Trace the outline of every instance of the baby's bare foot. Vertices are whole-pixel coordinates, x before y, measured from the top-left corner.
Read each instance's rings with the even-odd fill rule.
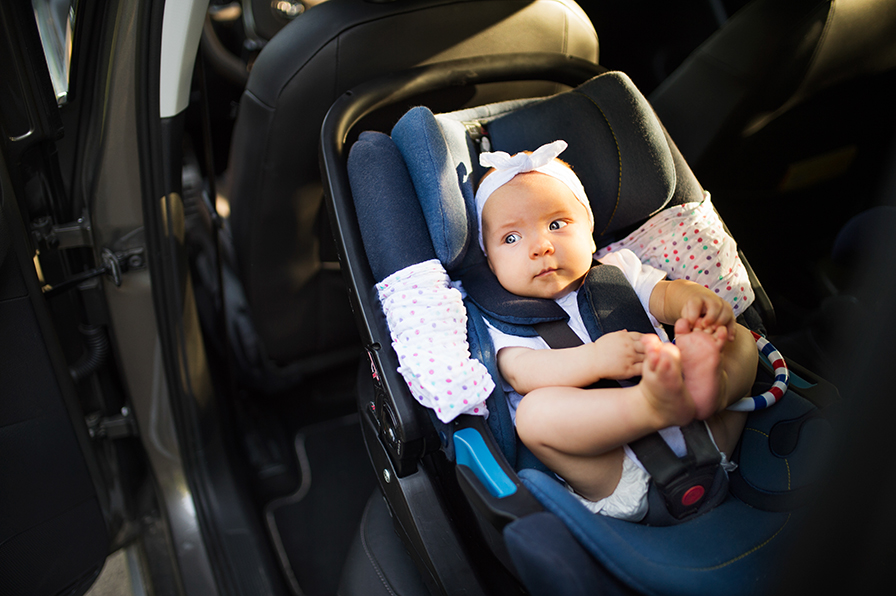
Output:
[[[705,420],[716,412],[725,389],[725,378],[723,374],[721,354],[727,338],[727,330],[721,326],[713,333],[694,331],[682,334],[676,336],[676,344],[680,351],[684,383],[695,404],[697,419]]]
[[[682,371],[681,353],[675,345],[647,340],[645,344],[647,351],[642,371],[642,379],[639,387],[648,403],[659,418],[658,428],[669,426],[686,424],[694,418],[695,412],[694,403],[684,382]]]

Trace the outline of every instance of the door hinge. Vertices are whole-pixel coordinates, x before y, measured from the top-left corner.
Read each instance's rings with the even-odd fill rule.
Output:
[[[42,289],[45,296],[50,297],[66,291],[88,280],[105,274],[115,286],[121,286],[122,274],[135,269],[142,269],[146,267],[145,248],[143,244],[143,229],[138,228],[112,243],[110,247],[104,247],[100,252],[101,266],[76,273],[59,283],[45,285]],[[75,222],[61,225],[54,225],[48,216],[38,218],[32,222],[32,235],[37,246],[50,251],[63,249],[93,246],[92,232],[89,220],[86,213]]]
[[[89,218],[85,212],[77,221],[64,224],[54,224],[50,216],[42,216],[33,220],[31,226],[31,233],[36,245],[51,250],[93,246],[92,230]]]
[[[130,412],[129,408],[125,406],[121,408],[121,413],[104,417],[97,413],[90,414],[85,417],[85,421],[90,437],[96,439],[108,438],[109,439],[115,439],[138,436],[138,431],[136,422]]]

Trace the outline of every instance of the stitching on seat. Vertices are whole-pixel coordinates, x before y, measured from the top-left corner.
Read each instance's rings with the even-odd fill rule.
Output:
[[[571,92],[585,97],[596,107],[604,119],[610,131],[617,149],[617,155],[619,166],[616,201],[608,221],[604,229],[600,232],[599,236],[603,236],[607,231],[614,218],[619,206],[621,194],[622,168],[622,158],[618,140],[613,128],[605,114],[598,104],[589,96],[577,90]]]
[[[569,14],[566,10],[563,13],[564,18],[563,21],[563,28],[562,51],[564,54],[568,54],[569,41],[570,35],[570,31]]]
[[[783,461],[784,461],[787,473],[787,490],[792,490],[792,479],[790,467],[788,458],[782,456]],[[767,439],[769,439],[770,435],[758,429],[751,427],[745,427],[743,431],[752,431],[762,435]]]
[[[385,577],[373,553],[368,546],[366,535],[367,519],[369,511],[370,505],[368,504],[364,511],[361,522],[361,531],[360,533],[361,543],[367,557],[384,587],[391,596],[398,596],[392,589]]]
[[[790,521],[792,514],[788,513],[784,522],[776,532],[765,541],[746,552],[728,561],[712,567],[702,568],[695,568],[695,570],[702,571],[710,571],[722,568],[748,556],[766,546],[780,534]]]

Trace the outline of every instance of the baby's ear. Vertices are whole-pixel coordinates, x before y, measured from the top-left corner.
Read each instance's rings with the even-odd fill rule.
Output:
[[[597,249],[595,241],[593,235],[591,237],[591,250],[592,254],[596,253]]]

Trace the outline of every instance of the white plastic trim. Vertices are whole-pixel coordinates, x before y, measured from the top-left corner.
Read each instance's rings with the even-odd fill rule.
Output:
[[[188,107],[192,75],[204,20],[210,0],[168,0],[165,4],[163,19],[160,76],[160,117],[165,118],[174,116]]]

